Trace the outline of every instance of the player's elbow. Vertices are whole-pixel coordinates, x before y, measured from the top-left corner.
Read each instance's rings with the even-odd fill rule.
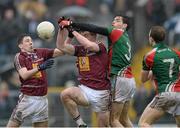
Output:
[[[66,50],[66,49],[65,45],[61,45],[58,49],[63,52],[67,51]]]
[[[24,80],[27,80],[29,77],[27,75],[23,75],[20,77]]]

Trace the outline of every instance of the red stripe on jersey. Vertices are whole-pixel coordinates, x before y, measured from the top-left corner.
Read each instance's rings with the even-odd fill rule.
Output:
[[[132,72],[132,70],[130,66],[128,67],[127,68],[124,72],[124,77],[128,78],[132,78],[133,77]]]
[[[151,69],[153,65],[154,61],[155,53],[156,49],[154,49],[146,55],[145,60],[147,66]]]
[[[110,33],[110,36],[109,36],[113,44],[117,41],[118,41],[121,36],[123,35],[123,31],[119,29],[115,29],[111,31],[113,32]]]
[[[179,75],[178,79],[174,84],[171,90],[173,92],[180,92],[180,77]]]
[[[179,82],[177,86],[176,83],[173,87],[173,90],[171,91],[176,92],[180,92],[180,85]]]
[[[176,50],[178,49],[173,49],[173,50],[179,57],[180,59],[180,51]]]

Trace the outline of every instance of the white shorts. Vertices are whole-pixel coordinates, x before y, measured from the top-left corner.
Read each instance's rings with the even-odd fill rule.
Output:
[[[23,122],[24,119],[27,118],[32,120],[32,123],[39,122],[43,122],[48,120],[48,101],[46,96],[30,96],[22,94],[20,94],[18,103],[12,114],[10,119],[13,120],[20,122]]]
[[[83,85],[79,85],[79,87],[82,91],[82,92],[92,108],[93,111],[96,112],[104,112],[108,111],[109,106],[110,102],[110,90],[95,90]]]
[[[132,99],[133,95],[134,95],[136,90],[136,86],[134,78],[127,78],[114,75],[111,79],[112,93],[112,102],[123,102],[123,103]]]
[[[156,95],[149,105],[152,108],[159,109],[169,113],[170,114],[174,115],[172,116],[180,115],[180,92],[163,92],[163,93]]]

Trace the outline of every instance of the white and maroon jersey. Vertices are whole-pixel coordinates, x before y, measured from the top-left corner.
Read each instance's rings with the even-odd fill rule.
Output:
[[[34,52],[29,54],[30,53],[23,52],[17,53],[14,60],[14,64],[15,68],[17,71],[22,68],[25,67],[29,70],[33,69],[33,68],[42,63],[46,60],[50,58],[52,58],[54,50],[52,49],[41,48],[39,49],[34,49]],[[38,72],[28,79],[27,80],[23,80],[20,75],[19,77],[21,82],[21,86],[20,89],[22,93],[27,95],[34,96],[42,96],[47,94],[47,84],[46,71],[38,71]]]

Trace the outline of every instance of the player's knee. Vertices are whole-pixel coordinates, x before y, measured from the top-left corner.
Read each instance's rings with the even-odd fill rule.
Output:
[[[62,101],[65,101],[70,98],[69,93],[69,92],[65,90],[61,92],[60,97]]]

